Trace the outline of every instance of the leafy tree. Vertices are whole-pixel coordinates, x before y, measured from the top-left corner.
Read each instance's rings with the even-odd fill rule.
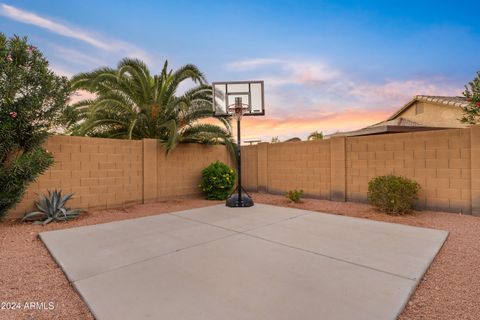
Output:
[[[57,127],[61,124],[63,111],[70,92],[67,78],[55,75],[48,67],[48,62],[37,48],[27,43],[27,39],[16,36],[9,38],[0,33],[0,177],[0,218],[3,218],[8,211],[21,200],[28,185],[47,169],[54,161],[52,156],[41,147],[48,135],[50,130]]]
[[[469,84],[465,86],[465,91],[462,93],[469,103],[468,106],[463,108],[463,116],[460,120],[464,123],[475,124],[479,122],[480,112],[480,70],[476,76]]]
[[[275,143],[280,143],[280,140],[278,136],[273,137],[271,138],[271,142],[272,144]]]
[[[212,117],[212,88],[207,84],[204,76],[196,66],[189,64],[185,65],[174,71],[169,69],[167,60],[160,74],[152,75],[146,65],[141,60],[125,58],[119,62],[116,69],[108,68],[101,68],[88,73],[81,73],[73,77],[72,82],[73,88],[86,90],[96,95],[95,99],[81,101],[70,108],[69,112],[71,119],[71,130],[73,134],[128,139],[154,138],[162,141],[168,151],[173,149],[178,143],[187,142],[211,144],[224,143],[233,151],[230,123],[228,119],[219,118],[223,125],[221,126],[200,121]],[[179,96],[176,95],[179,85],[189,79],[198,85]]]
[[[313,132],[308,136],[307,140],[322,140],[323,138],[323,132],[313,131],[315,132]]]

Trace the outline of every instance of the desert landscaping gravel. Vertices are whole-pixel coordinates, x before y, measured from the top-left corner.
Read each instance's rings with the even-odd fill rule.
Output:
[[[77,220],[64,223],[54,223],[44,226],[21,224],[16,221],[6,221],[0,225],[0,301],[3,307],[0,311],[0,319],[94,319],[89,310],[54,261],[38,237],[39,232],[101,223],[213,205],[221,202],[198,199],[179,199],[118,209],[90,211]],[[263,203],[377,220],[450,231],[450,235],[407,305],[399,319],[480,319],[480,304],[478,300],[480,296],[480,218],[452,213],[422,211],[404,216],[388,216],[377,211],[368,204],[333,202],[324,200],[306,199],[297,204],[291,203],[282,196],[262,194],[253,194],[254,200]],[[19,308],[14,310],[5,310],[13,306]],[[37,310],[43,307],[47,310]]]

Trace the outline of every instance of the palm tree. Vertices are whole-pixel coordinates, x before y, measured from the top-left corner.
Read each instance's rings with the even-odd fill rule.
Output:
[[[169,69],[167,60],[160,74],[152,76],[147,66],[141,60],[125,58],[118,63],[117,69],[107,68],[100,68],[91,72],[78,74],[72,78],[72,85],[75,90],[83,89],[95,94],[95,99],[89,99],[81,101],[71,106],[67,116],[71,119],[70,130],[72,134],[114,138],[131,139],[152,138],[161,140],[164,144],[167,152],[173,149],[178,143],[187,142],[211,144],[225,143],[232,151],[234,147],[231,136],[231,128],[229,119],[218,118],[222,126],[200,121],[212,117],[212,88],[207,83],[204,75],[195,65],[187,64],[174,71]],[[180,84],[187,79],[191,80],[197,85],[183,94],[177,97],[176,92]]]
[[[323,132],[322,132],[314,131],[316,132],[312,132],[308,137],[307,140],[322,140],[323,138]]]
[[[271,138],[271,142],[272,144],[275,143],[280,143],[280,140],[278,136],[275,136]]]

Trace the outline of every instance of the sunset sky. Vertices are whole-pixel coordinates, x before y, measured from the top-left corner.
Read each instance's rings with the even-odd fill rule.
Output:
[[[0,31],[8,35],[25,35],[44,52],[56,72],[68,76],[102,66],[115,66],[120,59],[127,56],[143,59],[157,74],[166,58],[174,68],[187,63],[196,64],[206,75],[209,81],[240,80],[265,80],[266,116],[246,120],[243,127],[244,139],[261,139],[268,142],[275,135],[282,140],[296,136],[303,138],[316,129],[325,133],[355,129],[383,120],[415,95],[461,95],[464,86],[480,69],[480,1],[231,1],[92,1],[0,0]]]

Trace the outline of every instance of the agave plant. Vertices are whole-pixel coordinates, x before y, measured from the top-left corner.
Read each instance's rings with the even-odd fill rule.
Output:
[[[53,221],[65,221],[73,219],[78,217],[83,210],[66,208],[65,206],[66,202],[72,198],[73,193],[62,196],[62,190],[56,190],[52,191],[48,190],[48,196],[44,196],[40,198],[40,200],[35,202],[36,207],[40,211],[35,211],[27,214],[22,218],[22,222],[27,221],[34,221],[33,224],[41,224],[45,225]]]

